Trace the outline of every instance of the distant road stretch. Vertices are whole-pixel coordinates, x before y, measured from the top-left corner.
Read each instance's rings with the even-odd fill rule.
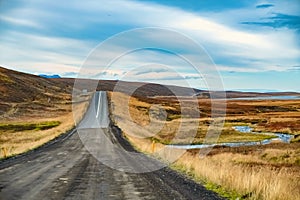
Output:
[[[128,173],[109,168],[100,162],[90,154],[83,144],[81,137],[75,129],[73,131],[60,137],[55,141],[36,150],[15,158],[5,160],[0,162],[0,199],[5,200],[34,199],[38,200],[51,199],[124,199],[132,200],[137,199],[222,199],[214,193],[205,189],[203,186],[199,185],[168,168],[164,168],[153,172],[145,173]],[[109,117],[106,92],[96,92],[92,99],[90,106],[84,118],[78,127],[81,130],[85,133],[87,137],[94,134],[97,130],[101,130],[110,138],[119,138],[113,141],[114,145],[122,146],[120,136],[116,136],[112,128],[109,128]],[[105,145],[100,148],[101,152],[108,152]],[[116,157],[121,155],[114,155],[114,151],[109,151],[109,156]],[[134,151],[132,147],[127,145],[127,149],[131,147],[130,151]]]

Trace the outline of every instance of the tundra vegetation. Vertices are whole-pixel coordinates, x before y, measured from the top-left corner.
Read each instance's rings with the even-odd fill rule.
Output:
[[[224,126],[218,142],[257,141],[273,137],[264,135],[238,132],[232,128],[238,125],[246,125],[252,127],[255,132],[271,132],[293,134],[295,138],[289,143],[273,142],[267,145],[232,147],[215,147],[204,157],[199,156],[200,149],[188,150],[178,159],[171,166],[205,185],[208,188],[213,190],[230,199],[265,199],[269,200],[280,199],[300,199],[300,145],[299,141],[300,129],[300,100],[227,100],[227,113]],[[211,104],[209,99],[185,99],[184,108],[180,108],[179,101],[176,97],[157,97],[153,98],[131,97],[121,93],[110,93],[112,119],[123,131],[124,136],[139,150],[157,157],[167,162],[170,158],[160,151],[168,150],[165,145],[172,144],[184,144],[188,142],[198,145],[202,143],[212,118],[210,112]],[[188,137],[176,137],[179,129],[186,131]],[[199,109],[189,107],[189,100],[198,102]],[[190,116],[181,116],[182,109],[188,109]],[[192,139],[188,133],[193,128],[197,130]],[[153,150],[153,143],[156,144]],[[123,106],[129,104],[129,107]],[[190,105],[194,105],[191,101]],[[196,116],[195,112],[199,112]]]

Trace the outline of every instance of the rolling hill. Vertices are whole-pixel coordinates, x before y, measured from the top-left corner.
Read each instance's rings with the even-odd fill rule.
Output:
[[[39,111],[41,112],[54,110],[55,106],[59,104],[71,104],[73,87],[75,79],[71,78],[46,78],[30,74],[19,72],[1,67],[0,68],[0,90],[1,94],[0,99],[0,119],[4,119],[7,117],[17,117],[20,115],[25,115]],[[190,96],[193,94],[190,88],[175,86],[167,86],[151,83],[129,82],[113,80],[99,80],[98,85],[97,90],[117,91],[129,94],[132,88],[137,88],[132,95],[138,97],[169,96],[174,96],[174,92],[179,96]],[[267,96],[290,95],[300,95],[299,93],[288,92],[286,93],[268,93],[246,92],[227,91],[226,93],[228,98],[248,97]],[[88,88],[92,82],[98,81],[98,80],[81,79],[80,82],[81,83],[77,89],[82,90]],[[209,98],[210,94],[209,92],[204,90],[194,89],[195,93],[199,94],[199,98]],[[117,83],[118,85],[117,90],[115,87]]]
[[[56,104],[65,104],[71,101],[71,96],[72,86],[62,81],[61,82],[52,80],[29,74],[19,72],[7,69],[0,67],[0,94],[1,92],[0,101],[0,120],[7,118],[13,118],[29,114],[30,115],[37,111],[42,112],[53,109],[55,108]]]

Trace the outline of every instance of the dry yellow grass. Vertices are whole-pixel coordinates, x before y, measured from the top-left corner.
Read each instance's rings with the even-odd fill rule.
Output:
[[[111,99],[112,105],[113,120],[120,128],[128,134],[134,137],[141,138],[150,138],[158,140],[166,140],[167,142],[171,141],[174,143],[182,143],[191,142],[194,140],[194,136],[198,133],[195,127],[200,123],[196,120],[183,119],[179,120],[166,121],[159,119],[164,117],[164,106],[154,105],[139,101],[138,99],[131,97],[129,98],[127,95],[116,92],[109,95]]]
[[[273,200],[294,200],[300,198],[300,181],[299,167],[293,167],[289,166],[278,167],[268,164],[271,163],[267,158],[262,158],[256,155],[251,154],[247,155],[228,153],[221,153],[211,156],[200,158],[198,153],[193,153],[187,152],[173,163],[174,168],[193,176],[196,181],[213,183],[216,186],[220,186],[230,195],[226,197],[235,199],[236,198]],[[152,144],[150,140],[126,136],[129,140],[138,150],[148,154],[152,154],[167,162],[174,161],[174,157],[177,158],[176,153],[182,154],[182,151],[178,152],[174,149],[165,148],[165,145],[159,144],[155,144],[155,152],[152,152]],[[270,158],[281,158],[287,154],[287,150],[281,150],[267,149],[260,154],[265,155]],[[297,154],[284,161],[278,162],[275,164],[290,163],[298,165],[299,160],[295,160],[299,155],[299,150],[290,150],[289,155],[293,154]]]
[[[257,200],[261,199],[270,200],[294,200],[300,198],[300,181],[299,167],[292,167],[288,166],[278,167],[269,164],[269,160],[258,155],[249,154],[249,155],[226,153],[221,153],[211,156],[200,158],[198,153],[194,153],[186,152],[173,163],[173,167],[178,170],[183,171],[188,174],[193,176],[196,181],[213,183],[214,185],[221,186],[222,189],[230,193],[229,197],[234,198],[238,197],[248,199],[253,199]],[[178,152],[174,149],[170,149],[159,143],[155,145],[155,151],[152,153],[152,143],[150,140],[132,137],[125,134],[129,140],[139,151],[157,156],[167,162],[174,161],[177,157],[177,153],[181,155],[182,151]],[[276,157],[279,159],[286,154],[287,150],[281,150],[267,149],[261,153],[262,155],[267,154],[267,157],[272,158]],[[299,150],[290,150],[289,155],[292,153],[297,154],[282,162],[276,162],[276,164],[289,163],[297,164],[298,161],[294,159],[299,157]],[[168,154],[171,150],[172,154]]]
[[[197,155],[187,153],[176,161],[175,165],[180,166],[184,166],[184,168],[187,172],[195,174],[195,176],[201,180],[205,180],[221,186],[226,189],[232,191],[236,191],[246,198],[253,199],[278,200],[291,200],[300,199],[300,194],[299,171],[295,171],[288,167],[275,168],[271,166],[260,165],[248,166],[241,163],[244,160],[251,160],[253,159],[252,155],[246,155],[227,153],[223,153],[203,158],[197,158]]]
[[[116,92],[109,95],[112,101],[112,110],[115,122],[120,126],[120,128],[129,134],[136,137],[147,138],[149,137],[164,144],[180,144],[203,143],[208,130],[208,126],[210,122],[211,118],[207,117],[202,118],[186,117],[181,118],[181,117],[170,120],[165,120],[174,114],[167,113],[166,110],[169,112],[176,109],[172,103],[161,105],[153,104],[141,101],[136,98],[127,96],[127,95]],[[217,142],[257,141],[259,141],[270,138],[271,136],[256,134],[258,135],[237,132],[232,128],[233,124],[227,123],[220,137]]]
[[[22,153],[35,148],[53,139],[63,133],[73,128],[74,124],[72,113],[65,114],[67,115],[54,118],[47,118],[40,121],[59,121],[62,123],[58,126],[47,130],[37,130],[39,131],[31,130],[27,131],[9,132],[4,132],[0,133],[0,140],[6,142],[1,143],[1,147],[7,150],[6,157]],[[6,155],[1,154],[1,157],[4,157]],[[36,122],[40,120],[34,120]]]
[[[71,104],[61,105],[57,106],[61,109],[66,110],[63,112],[54,112],[50,114],[49,113],[50,117],[46,115],[43,116],[39,115],[35,117],[26,118],[26,114],[22,116],[24,117],[11,120],[2,120],[1,124],[2,123],[11,124],[20,123],[18,124],[27,123],[35,123],[44,122],[59,121],[60,123],[59,125],[50,129],[46,130],[31,130],[11,132],[12,131],[0,131],[0,150],[1,148],[0,158],[8,157],[25,152],[38,147],[49,141],[70,130],[74,127],[74,115],[78,118],[75,120],[80,120],[88,105],[88,101],[84,102],[80,103],[73,107],[73,113],[71,108]]]
[[[272,144],[261,150],[256,150],[256,147],[248,147],[251,151],[247,151],[242,148],[236,148],[241,150],[234,153],[225,151],[219,151],[203,158],[199,158],[199,152],[189,151],[183,154],[173,165],[175,169],[182,170],[188,174],[192,174],[195,179],[207,183],[213,183],[214,186],[220,186],[229,193],[231,198],[259,199],[274,200],[289,200],[300,199],[300,175],[299,171],[300,157],[299,145],[286,146],[279,148],[275,148],[277,144]],[[152,119],[147,110],[152,106],[151,103],[143,102],[135,98],[130,98],[122,93],[111,93],[110,97],[112,101],[112,115],[115,122],[123,131],[128,140],[139,150],[148,154],[152,154],[168,162],[172,161],[183,151],[167,148],[164,144],[156,143],[154,152],[152,140],[156,137],[150,133],[158,127],[161,129],[157,133],[167,138],[179,129],[179,121],[175,120],[163,122],[158,119]],[[235,120],[238,122],[229,122],[226,124],[227,128],[235,124],[250,124],[254,121],[258,121],[268,116],[271,123],[281,121],[290,122],[290,120],[297,120],[300,113],[296,110],[289,113],[285,113],[283,117],[291,119],[280,120],[280,112],[259,114],[247,113],[250,115],[236,115],[233,104],[230,109],[233,114],[229,115],[226,120]],[[205,129],[205,123],[210,118],[203,118],[201,119],[184,119],[181,125],[184,131],[188,132],[194,122],[200,123],[200,128]],[[299,102],[284,102],[279,102],[280,105],[289,106],[293,104],[292,106],[299,108]],[[268,102],[253,102],[255,106],[267,106]],[[239,102],[239,107],[245,104],[253,105],[251,102]],[[271,102],[272,106],[277,106],[276,102]],[[132,121],[128,120],[128,116],[131,116]],[[127,106],[129,101],[129,110]],[[180,137],[176,142],[180,141]]]

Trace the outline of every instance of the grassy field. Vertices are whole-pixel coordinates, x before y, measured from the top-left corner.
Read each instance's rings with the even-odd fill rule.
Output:
[[[181,112],[177,102],[163,99],[154,99],[140,100],[136,98],[127,99],[126,95],[119,93],[117,93],[112,96],[113,104],[118,105],[127,105],[127,100],[129,103],[129,108],[123,106],[113,110],[116,121],[125,130],[131,128],[130,133],[137,136],[151,137],[151,139],[163,144],[200,144],[204,142],[205,135],[207,134],[208,128],[212,120],[209,116],[210,112],[209,102],[201,100],[199,104],[202,111],[200,114],[200,118],[194,118],[196,108],[194,108],[192,112],[189,112],[191,116],[185,116],[181,118],[180,113]],[[274,136],[260,134],[242,133],[237,131],[232,127],[239,125],[247,125],[251,127],[256,131],[263,132],[284,132],[284,130],[291,129],[289,124],[283,125],[279,128],[275,128],[270,125],[275,121],[283,120],[281,117],[282,113],[271,113],[257,114],[255,109],[253,113],[241,114],[238,106],[236,112],[231,106],[236,106],[236,102],[230,103],[229,101],[228,111],[222,131],[217,143],[231,142],[261,141],[261,140],[273,138]],[[291,122],[295,123],[296,130],[290,131],[290,133],[297,135],[300,133],[298,128],[299,124],[294,119],[299,120],[300,114],[297,110],[290,115],[294,114],[296,116],[289,118]],[[271,122],[263,121],[267,117],[264,115],[273,115],[273,118],[268,117]],[[249,106],[243,109],[251,112]],[[188,103],[184,109],[190,109]],[[244,106],[242,101],[240,107]],[[157,105],[161,103],[161,107]],[[127,118],[124,116],[131,116]]]
[[[170,166],[185,173],[203,184],[208,188],[216,191],[230,199],[292,199],[300,199],[300,149],[299,137],[300,129],[300,100],[243,101],[227,101],[227,113],[224,126],[218,142],[255,141],[264,139],[269,136],[235,132],[232,127],[238,125],[247,125],[259,132],[280,132],[294,134],[295,138],[291,144],[287,144],[276,142],[268,145],[230,148],[226,147],[213,148],[205,158],[199,158],[199,150],[189,150]],[[133,98],[120,93],[110,93],[112,114],[114,122],[123,130],[125,136],[140,151],[159,157],[167,162],[172,160],[172,155],[176,156],[177,150],[168,148],[164,145],[169,144],[202,143],[208,127],[211,121],[210,104],[209,100],[198,100],[201,118],[195,118],[195,108],[189,108],[188,99],[183,109],[189,109],[190,116],[182,116],[178,101],[174,98]],[[196,126],[196,132],[190,134]],[[129,107],[124,106],[129,103]],[[153,140],[155,144],[153,149]]]
[[[257,147],[239,148],[228,150],[228,148],[214,150],[212,154],[203,158],[199,158],[199,152],[195,150],[187,152],[173,164],[174,168],[182,171],[193,176],[197,180],[204,183],[208,188],[216,191],[231,199],[241,198],[248,199],[300,199],[299,168],[299,159],[300,153],[299,149],[300,145],[298,143],[290,145],[282,144],[282,146],[270,145],[263,147],[259,146]]]
[[[74,112],[82,114],[76,114],[76,117],[81,117],[87,107],[88,103],[87,101],[80,103],[73,107],[74,109],[72,114],[72,109],[71,100],[66,102],[51,103],[42,110],[33,110],[29,113],[28,111],[34,103],[30,106],[26,104],[22,103],[14,105],[19,108],[9,117],[3,117],[0,121],[0,159],[23,153],[38,147],[47,142],[70,130],[74,127],[74,120],[73,116]],[[36,104],[39,102],[35,102]]]

